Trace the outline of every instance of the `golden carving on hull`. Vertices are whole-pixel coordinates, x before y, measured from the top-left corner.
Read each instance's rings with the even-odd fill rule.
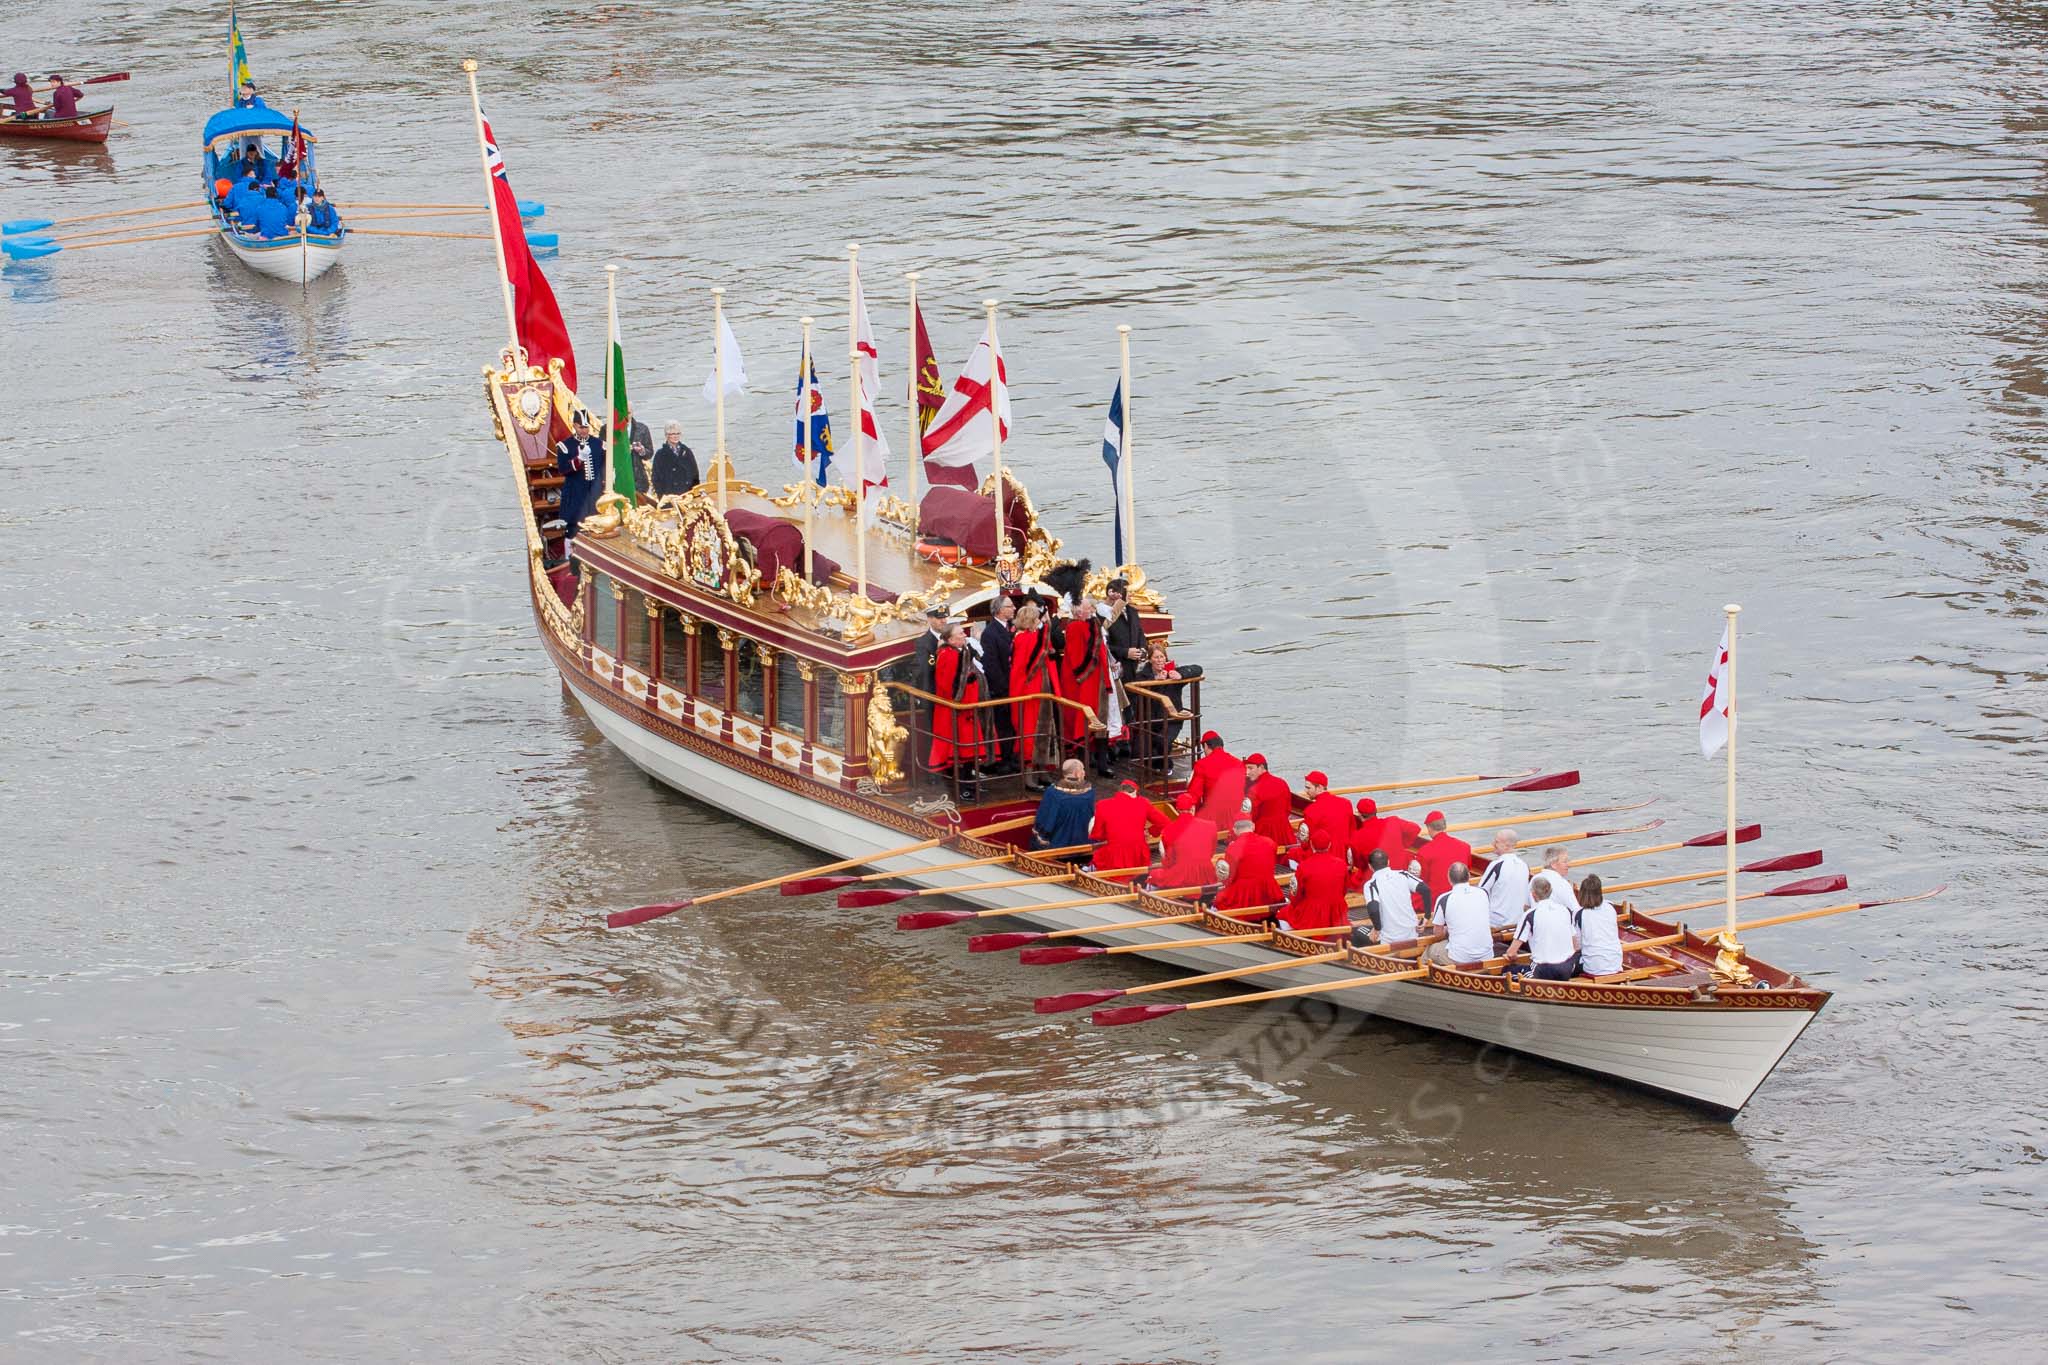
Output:
[[[1753,979],[1753,975],[1743,962],[1744,949],[1733,933],[1724,931],[1713,939],[1719,949],[1712,968],[1715,975],[1736,984],[1746,985]]]
[[[682,495],[664,495],[655,506],[633,506],[617,494],[606,495],[621,503],[620,521],[634,542],[662,559],[663,571],[670,577],[727,598],[741,606],[750,606],[760,585],[759,572],[749,562],[703,484]]]
[[[578,534],[607,539],[617,536],[624,525],[623,514],[633,509],[633,501],[615,492],[607,492],[598,498],[595,511],[579,524]]]
[[[886,786],[902,780],[901,753],[909,732],[896,719],[885,688],[877,688],[872,691],[868,709],[868,752],[870,771],[875,781]]]
[[[1124,578],[1128,586],[1127,596],[1131,605],[1143,611],[1155,611],[1163,608],[1163,600],[1157,592],[1148,586],[1146,574],[1142,567],[1134,564],[1127,564],[1113,569],[1095,569],[1084,583],[1084,592],[1095,601],[1103,600],[1107,585],[1114,578]]]

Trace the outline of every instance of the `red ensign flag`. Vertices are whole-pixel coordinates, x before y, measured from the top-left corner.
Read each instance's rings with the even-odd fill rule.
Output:
[[[499,234],[503,248],[505,270],[512,286],[518,335],[531,363],[545,371],[553,358],[562,360],[562,376],[572,393],[577,389],[576,365],[565,323],[547,280],[534,259],[524,234],[517,200],[509,184],[503,158],[486,115],[482,120]]]

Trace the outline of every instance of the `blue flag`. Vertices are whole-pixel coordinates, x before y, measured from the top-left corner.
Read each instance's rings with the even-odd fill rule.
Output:
[[[794,439],[792,459],[801,469],[805,464],[805,450],[804,413],[808,410],[810,423],[810,447],[817,485],[824,486],[827,482],[828,469],[834,454],[828,415],[818,383],[813,358],[808,386],[803,380],[801,358],[793,432]]]
[[[1113,394],[1103,435],[1102,457],[1110,472],[1112,489],[1115,565],[1125,564],[1125,530],[1123,518],[1122,479],[1122,444],[1124,420],[1123,396],[1120,380]]]

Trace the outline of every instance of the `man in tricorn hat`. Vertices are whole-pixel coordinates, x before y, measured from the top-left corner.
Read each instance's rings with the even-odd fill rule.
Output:
[[[566,522],[571,539],[577,534],[581,521],[590,514],[601,491],[599,480],[603,463],[602,441],[593,433],[591,419],[586,411],[579,409],[573,414],[571,435],[556,443],[557,471],[565,480],[560,496],[560,516]]]

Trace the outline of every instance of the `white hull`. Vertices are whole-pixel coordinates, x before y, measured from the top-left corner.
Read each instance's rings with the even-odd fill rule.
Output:
[[[1404,982],[1318,997],[1345,1008],[1468,1038],[1623,1081],[1729,1113],[1741,1108],[1818,1012],[1806,1009],[1637,1008],[1509,1000],[1438,986]],[[749,822],[842,858],[901,846],[905,837],[895,828],[823,805],[662,739],[586,696],[584,679],[568,677],[571,690],[604,736],[640,768],[668,786]],[[1241,944],[1144,952],[1146,957],[1205,973],[1272,963],[1271,951]],[[1016,917],[1044,929],[1080,928],[1135,919],[1128,904],[1021,913]],[[1255,983],[1264,990],[1358,979],[1356,973],[1328,964],[1261,973]],[[1025,910],[1044,901],[1044,885],[963,893],[958,899],[980,907]],[[1165,925],[1102,935],[1102,943],[1139,944],[1192,937],[1199,932],[1186,925]],[[986,867],[905,877],[934,889],[998,880],[1003,869]],[[918,865],[957,861],[960,854],[941,848],[891,862],[911,875]],[[1060,981],[1048,975],[1048,993],[1061,989]],[[1114,976],[1096,984],[1114,986]]]
[[[284,238],[253,245],[224,229],[218,234],[231,252],[250,268],[268,277],[294,283],[309,283],[324,274],[338,261],[341,251],[341,240],[324,243],[314,239]]]

